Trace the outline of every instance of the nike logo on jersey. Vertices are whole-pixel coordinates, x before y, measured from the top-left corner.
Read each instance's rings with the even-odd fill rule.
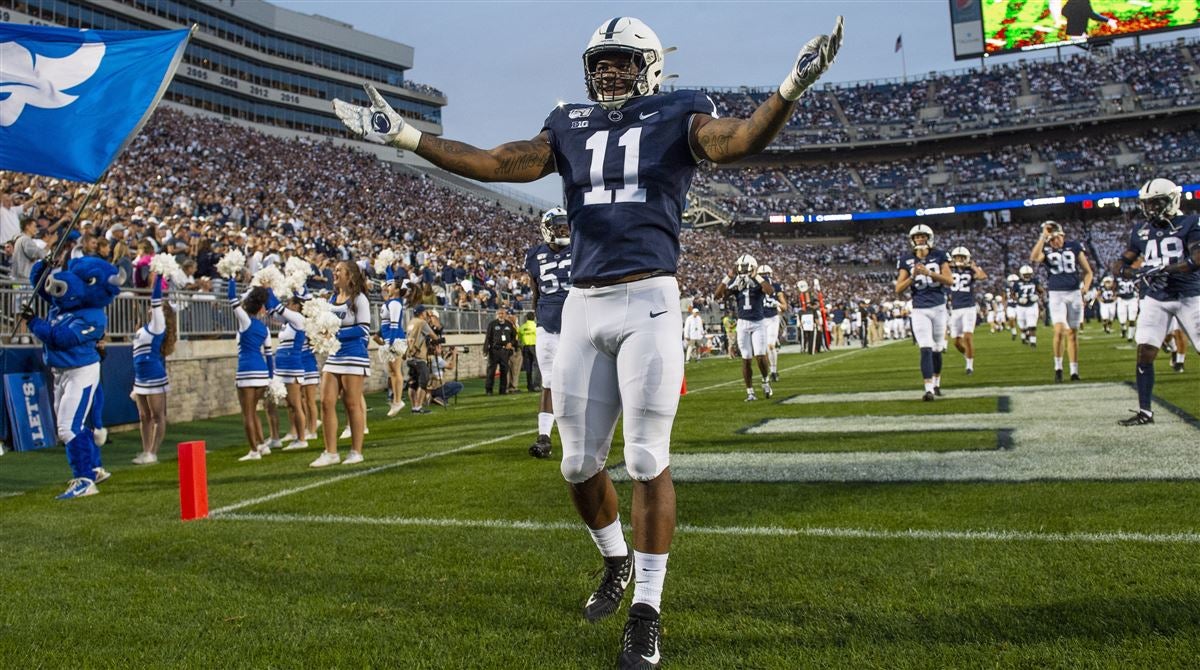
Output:
[[[639,120],[644,120],[658,114],[660,110],[649,113],[639,113]]]
[[[667,313],[668,310],[664,310],[656,313],[652,309],[650,312],[650,318],[656,318],[661,315]]]

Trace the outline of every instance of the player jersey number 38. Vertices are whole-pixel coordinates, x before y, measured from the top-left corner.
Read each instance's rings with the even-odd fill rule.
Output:
[[[697,165],[689,143],[690,120],[694,113],[715,116],[715,105],[703,91],[678,91],[636,98],[614,111],[595,105],[563,105],[556,108],[545,121],[557,169],[562,177],[571,230],[573,260],[572,279],[575,283],[617,278],[644,271],[676,272],[679,253],[678,237],[686,195]]]

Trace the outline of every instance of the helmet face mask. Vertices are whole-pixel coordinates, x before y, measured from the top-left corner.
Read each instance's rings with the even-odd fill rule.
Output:
[[[663,48],[656,34],[642,21],[629,17],[618,17],[602,23],[593,34],[583,54],[585,85],[589,98],[607,109],[617,109],[631,98],[656,94],[660,91],[663,78]]]
[[[1141,211],[1152,224],[1161,227],[1167,225],[1171,222],[1171,218],[1179,212],[1180,194],[1180,188],[1168,179],[1157,178],[1149,181],[1139,189],[1138,198]]]
[[[953,265],[960,268],[965,268],[971,266],[971,255],[968,249],[962,246],[952,248],[951,255],[951,260]]]
[[[744,254],[737,259],[736,264],[736,272],[740,275],[746,275],[753,274],[757,269],[758,265],[756,259],[752,256],[748,254]]]
[[[556,207],[544,212],[540,222],[540,232],[545,243],[564,247],[570,244],[570,236],[567,212],[561,207]]]

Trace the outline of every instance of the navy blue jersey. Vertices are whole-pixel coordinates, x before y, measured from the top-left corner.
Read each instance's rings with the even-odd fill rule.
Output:
[[[559,333],[561,329],[561,317],[566,298],[571,285],[572,251],[570,245],[555,253],[548,244],[542,243],[532,248],[527,252],[525,260],[525,270],[536,283],[538,290],[538,297],[536,311],[536,321],[538,326],[550,333]]]
[[[976,281],[974,268],[969,267],[963,268],[951,267],[952,284],[947,289],[950,295],[951,309],[969,309],[975,306],[973,292]]]
[[[1117,297],[1126,300],[1131,300],[1137,296],[1137,284],[1136,280],[1120,278],[1118,276],[1117,281]]]
[[[945,304],[946,299],[942,284],[930,277],[915,275],[914,270],[915,266],[919,264],[924,265],[931,273],[940,274],[943,263],[947,263],[949,259],[947,253],[940,249],[931,248],[924,259],[918,259],[914,252],[900,258],[897,265],[898,269],[907,270],[913,281],[910,287],[914,309],[940,306]]]
[[[736,299],[737,319],[757,321],[764,319],[764,300],[766,296],[760,285],[748,279],[749,284],[746,288],[734,289],[729,289]]]
[[[1009,290],[1010,300],[1015,301],[1017,305],[1024,306],[1036,305],[1038,301],[1038,295],[1039,283],[1035,278],[1028,280],[1022,280],[1012,283]]]
[[[692,114],[716,115],[715,104],[701,91],[678,91],[633,98],[618,110],[606,110],[598,105],[562,104],[547,116],[543,130],[548,131],[558,173],[562,176],[572,240],[574,282],[612,279],[644,271],[676,272],[680,247],[678,238],[685,201],[697,164],[688,141]]]
[[[779,303],[777,298],[782,296],[782,284],[772,281],[771,284],[775,291],[773,295],[763,295],[763,314],[764,318],[772,318],[779,315]]]
[[[1084,254],[1084,248],[1080,242],[1072,240],[1065,240],[1061,249],[1057,249],[1048,244],[1043,247],[1044,258],[1042,262],[1048,272],[1047,288],[1051,291],[1079,291],[1081,282],[1080,265],[1080,259]]]
[[[1130,233],[1127,249],[1143,257],[1146,267],[1163,267],[1180,262],[1186,258],[1190,249],[1200,243],[1200,218],[1195,215],[1181,215],[1174,218],[1169,226],[1160,227],[1144,222],[1135,225]],[[1200,271],[1194,270],[1192,272],[1167,274],[1164,281],[1152,281],[1143,291],[1143,295],[1163,302],[1200,295]]]

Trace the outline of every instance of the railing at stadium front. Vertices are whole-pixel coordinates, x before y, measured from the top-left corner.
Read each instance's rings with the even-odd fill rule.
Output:
[[[178,332],[181,339],[197,339],[231,337],[236,333],[236,318],[224,297],[205,292],[194,292],[173,290],[167,298],[176,311]],[[127,289],[120,294],[106,310],[109,322],[108,337],[119,340],[131,337],[148,319],[149,291]],[[495,318],[494,311],[463,310],[435,305],[445,334],[482,333],[489,322]],[[31,296],[31,289],[4,287],[0,289],[0,303],[3,307],[0,323],[5,328],[11,328],[14,317],[23,302]],[[372,332],[378,331],[380,299],[374,298],[372,302]],[[266,321],[273,331],[282,327],[282,320],[270,315]],[[47,309],[45,302],[40,300],[33,303],[39,315],[44,316]],[[409,308],[406,312],[406,321],[413,316]]]

